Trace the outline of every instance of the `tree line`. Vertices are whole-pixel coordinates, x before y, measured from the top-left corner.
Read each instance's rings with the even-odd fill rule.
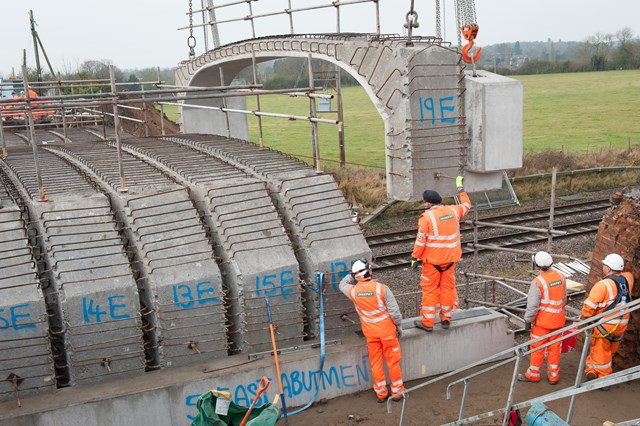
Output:
[[[580,42],[568,42],[547,40],[546,42],[526,42],[504,43],[483,47],[482,60],[478,63],[478,67],[504,75],[515,74],[519,75],[551,73],[640,69],[640,38],[636,37],[631,29],[627,27],[614,33],[597,33]]]

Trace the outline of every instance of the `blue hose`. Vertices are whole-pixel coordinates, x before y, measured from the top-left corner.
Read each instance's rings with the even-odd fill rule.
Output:
[[[314,377],[315,385],[315,391],[312,398],[304,407],[289,413],[289,416],[302,412],[311,406],[315,401],[319,390],[318,375],[320,375],[323,369],[325,358],[325,347],[324,312],[323,289],[324,273],[320,272],[316,272],[316,281],[318,290],[312,289],[319,292],[319,311],[320,333],[320,349],[321,347],[320,366],[318,372]]]

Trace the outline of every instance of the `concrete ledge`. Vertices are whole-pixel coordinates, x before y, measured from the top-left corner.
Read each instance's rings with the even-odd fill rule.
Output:
[[[82,385],[24,398],[20,408],[15,400],[0,402],[0,424],[8,426],[45,425],[79,425],[88,426],[110,424],[168,425],[188,425],[197,412],[195,406],[198,396],[210,389],[230,390],[237,404],[250,405],[255,395],[258,381],[264,375],[273,380],[258,405],[271,401],[278,391],[274,362],[271,356],[249,362],[244,354],[206,363],[147,373],[91,385]],[[418,329],[406,329],[401,340],[403,355],[402,369],[405,381],[443,373],[466,365],[513,346],[514,341],[503,315],[481,308],[463,312],[483,312],[480,316],[454,320],[449,330],[436,329],[430,334]],[[342,340],[342,344],[327,347],[323,372],[318,371],[320,362],[320,349],[316,348],[280,354],[280,359],[284,392],[288,407],[302,406],[312,399],[317,388],[317,399],[330,398],[371,389],[371,377],[367,351],[364,339],[353,336]]]

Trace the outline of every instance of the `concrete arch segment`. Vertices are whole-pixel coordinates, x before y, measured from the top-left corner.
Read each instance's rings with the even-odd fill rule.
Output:
[[[131,140],[125,146],[125,150],[133,152],[151,162],[159,169],[171,174],[182,184],[190,188],[191,195],[196,202],[215,245],[215,253],[219,260],[225,284],[225,300],[229,308],[228,316],[232,345],[231,352],[239,351],[244,353],[268,350],[271,346],[268,328],[265,323],[267,317],[264,295],[269,296],[274,318],[282,324],[277,340],[284,346],[298,346],[304,339],[302,305],[299,282],[299,269],[287,235],[277,214],[263,182],[252,177],[237,168],[209,155],[183,146],[170,140]]]
[[[52,333],[47,316],[48,309],[39,276],[37,265],[38,261],[37,254],[32,248],[33,238],[30,242],[29,222],[31,222],[28,207],[19,205],[13,200],[17,195],[4,167],[0,167],[0,272],[0,351],[0,357],[2,361],[0,369],[0,400],[48,390],[54,388],[56,383],[54,366],[52,360],[52,348],[48,336]]]
[[[459,111],[453,115],[460,125],[464,126],[459,98],[462,92],[459,82],[463,79],[458,54],[435,40],[428,43],[417,43],[412,47],[407,47],[405,42],[393,39],[379,40],[363,35],[349,37],[291,38],[286,36],[245,41],[209,52],[189,62],[183,63],[176,73],[179,84],[192,85],[206,85],[217,72],[217,68],[224,68],[226,77],[250,64],[253,55],[258,62],[284,57],[306,57],[310,54],[315,58],[333,63],[354,77],[363,87],[384,121],[387,162],[387,176],[388,194],[391,198],[403,200],[414,200],[419,198],[424,188],[428,186],[445,193],[452,189],[444,182],[435,180],[433,176],[439,170],[431,165],[425,165],[424,156],[415,154],[412,144],[419,123],[424,123],[424,112],[420,107],[421,98],[415,88],[421,80],[429,81],[432,93],[438,93],[437,102],[442,98],[454,100],[443,107]],[[444,62],[450,69],[444,74],[438,69],[432,72],[416,68],[422,61],[431,64]],[[183,108],[183,121],[187,130],[201,125],[195,124],[191,116],[192,110]],[[457,150],[454,154],[463,167],[464,153]],[[207,133],[225,134],[223,126]],[[201,120],[205,111],[199,110],[197,119]],[[442,117],[437,117],[438,125],[433,127],[441,127]],[[442,174],[451,174],[449,170],[443,169]]]
[[[79,166],[84,165],[93,180],[108,192],[128,240],[128,251],[132,254],[130,275],[134,278],[140,292],[140,310],[138,315],[144,322],[147,369],[191,363],[197,360],[215,359],[226,355],[228,349],[225,330],[225,313],[221,274],[215,261],[209,241],[188,189],[172,180],[170,175],[123,151],[123,169],[131,185],[126,193],[117,191],[119,184],[116,149],[106,144],[98,143],[51,148],[58,154]]]
[[[321,272],[325,286],[325,294],[332,307],[325,315],[325,327],[328,336],[339,336],[360,328],[352,304],[339,291],[337,285],[341,278],[350,271],[351,264],[358,258],[371,259],[371,252],[359,228],[352,220],[350,209],[331,175],[317,173],[299,160],[268,149],[262,149],[246,141],[206,135],[182,135],[164,138],[201,150],[224,160],[266,184],[271,198],[282,220],[291,240],[302,274],[302,280],[307,284],[304,288],[308,323],[307,331],[311,338],[319,333],[317,274]],[[351,320],[345,319],[344,314]]]

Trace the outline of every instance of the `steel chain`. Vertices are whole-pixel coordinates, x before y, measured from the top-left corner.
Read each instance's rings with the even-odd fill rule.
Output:
[[[193,35],[193,17],[192,0],[189,0],[189,35],[187,39],[187,44],[189,48],[189,57],[194,59],[195,55],[196,38]]]
[[[436,8],[436,37],[441,38],[442,38],[441,20],[440,5],[440,0],[436,0],[435,4]]]
[[[410,5],[410,9],[406,16],[406,22],[404,25],[405,28],[407,28],[407,41],[406,46],[413,46],[412,40],[412,36],[413,28],[419,28],[418,18],[418,14],[414,9],[414,0],[411,0]]]
[[[475,0],[458,0],[458,7],[460,15],[460,26],[465,25],[469,25],[471,24],[476,25],[477,23],[475,5]]]

